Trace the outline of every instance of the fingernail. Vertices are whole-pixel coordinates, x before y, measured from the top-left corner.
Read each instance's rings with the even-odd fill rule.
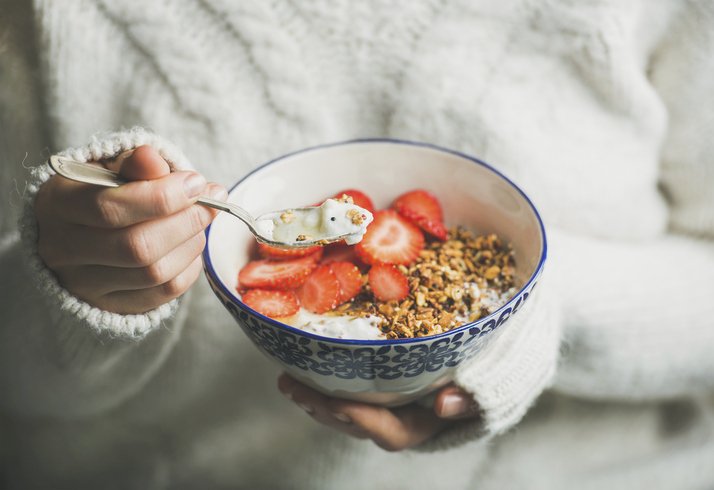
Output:
[[[228,194],[225,188],[219,185],[215,184],[212,185],[209,193],[212,198],[216,200],[223,201],[227,200]]]
[[[206,185],[206,181],[204,177],[197,173],[191,173],[184,179],[184,187],[185,193],[188,198],[192,198],[196,197],[201,194],[204,189]]]
[[[352,422],[352,419],[347,415],[343,413],[332,413],[332,416],[336,419],[344,423],[348,424]]]
[[[291,392],[283,391],[282,390],[280,391],[283,396],[289,400],[293,401],[293,397]]]
[[[468,397],[458,394],[449,394],[444,396],[440,412],[441,417],[449,418],[463,415],[472,410],[474,404],[473,400]]]
[[[307,413],[311,415],[314,411],[313,407],[312,407],[309,405],[301,403],[297,403],[297,405]]]

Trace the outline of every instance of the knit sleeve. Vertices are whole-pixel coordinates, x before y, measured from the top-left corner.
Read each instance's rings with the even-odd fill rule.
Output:
[[[665,236],[643,243],[618,243],[593,240],[564,233],[556,237],[556,253],[561,252],[560,276],[563,283],[572,287],[563,287],[566,351],[556,384],[558,390],[584,397],[626,399],[660,399],[714,391],[714,304],[712,300],[714,272],[714,108],[714,8],[708,2],[689,2],[669,27],[667,34],[653,54],[649,71],[651,81],[668,113],[669,127],[662,149],[660,185],[670,203],[670,228]]]
[[[576,396],[597,399],[640,400],[673,398],[714,390],[714,358],[711,354],[714,349],[714,304],[711,300],[712,289],[711,280],[714,276],[714,243],[707,240],[671,235],[644,243],[628,243],[601,241],[565,233],[551,233],[552,251],[560,256],[555,272],[561,285],[559,292],[563,303],[564,329],[564,353],[555,385],[556,390]]]
[[[561,253],[559,275],[563,284],[562,295],[564,303],[566,351],[556,384],[558,390],[588,398],[635,399],[661,399],[714,391],[714,301],[714,152],[714,6],[707,2],[688,2],[671,24],[665,37],[653,54],[649,70],[651,82],[668,112],[669,126],[662,148],[660,187],[668,198],[670,209],[670,231],[657,239],[639,243],[620,243],[593,240],[563,233],[555,237],[555,253]]]
[[[26,186],[18,233],[11,233],[3,238],[0,249],[3,279],[0,283],[0,295],[3,305],[3,317],[0,340],[0,408],[25,414],[72,416],[91,414],[114,406],[138,390],[163,362],[178,338],[184,315],[177,313],[181,300],[175,300],[143,315],[122,315],[98,309],[78,299],[61,286],[51,271],[44,265],[37,252],[37,226],[33,210],[34,199],[39,188],[53,173],[48,164],[33,168]],[[186,159],[174,146],[149,132],[136,128],[128,131],[97,135],[88,146],[66,150],[62,154],[80,161],[93,161],[112,157],[126,150],[145,144],[153,145],[172,166],[187,167]]]
[[[445,449],[478,439],[486,439],[504,432],[519,422],[544,389],[551,384],[558,362],[561,331],[560,309],[546,272],[532,295],[519,313],[503,326],[502,334],[478,353],[472,361],[459,368],[455,377],[455,383],[473,396],[479,415],[471,420],[456,423],[433,439],[419,447],[420,452]]]

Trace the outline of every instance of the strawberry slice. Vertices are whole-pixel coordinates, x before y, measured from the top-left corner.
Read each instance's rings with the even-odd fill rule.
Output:
[[[329,265],[330,268],[337,278],[340,285],[340,294],[338,300],[338,304],[341,304],[354,298],[360,291],[362,287],[362,276],[358,267],[352,263],[348,262],[334,262]]]
[[[368,274],[368,280],[375,298],[381,301],[401,300],[407,297],[409,293],[408,278],[393,265],[389,264],[375,264],[370,270]]]
[[[353,200],[354,204],[367,210],[374,214],[375,209],[372,201],[366,194],[361,191],[354,189],[347,189],[336,193],[333,197],[334,199],[338,199],[345,195],[350,196]]]
[[[359,259],[357,258],[354,246],[348,245],[342,241],[343,242],[332,243],[323,247],[324,252],[320,262],[326,264],[336,262],[354,262]]]
[[[267,259],[280,260],[284,260],[297,258],[319,253],[321,254],[322,250],[322,246],[315,246],[303,248],[281,248],[258,242],[258,252],[260,256]],[[319,260],[320,256],[316,258]]]
[[[447,239],[447,230],[443,223],[443,212],[440,203],[434,195],[423,189],[418,189],[400,195],[393,203],[393,208],[397,210],[400,214],[410,221],[414,223],[431,235],[443,241]]]
[[[284,291],[257,289],[251,289],[242,294],[242,300],[245,304],[260,313],[274,319],[278,319],[290,317],[296,314],[300,308],[297,297],[293,291]]]
[[[418,215],[433,221],[443,221],[443,212],[440,204],[436,197],[428,191],[421,189],[417,189],[403,194],[396,198],[392,207],[401,213],[403,211],[412,214]]]
[[[368,227],[365,236],[355,247],[358,256],[365,262],[369,264],[383,263],[402,264],[406,265],[414,261],[424,246],[424,236],[419,228],[392,210],[384,210],[374,213],[374,220]]]
[[[340,283],[335,274],[328,265],[320,265],[309,276],[303,285],[296,291],[301,305],[306,309],[314,313],[323,313],[333,309],[338,303],[340,296]]]
[[[421,219],[416,219],[416,223],[419,227],[430,235],[436,238],[441,241],[446,241],[448,237],[448,231],[446,227],[443,223],[439,222],[431,221],[423,218]]]
[[[239,273],[238,280],[241,288],[283,289],[293,289],[303,284],[312,271],[316,266],[317,262],[315,256],[307,256],[297,259],[276,261],[272,260],[260,260],[249,262]]]

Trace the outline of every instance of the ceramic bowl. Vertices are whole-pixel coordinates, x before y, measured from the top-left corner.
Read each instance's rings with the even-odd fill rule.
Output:
[[[523,191],[494,168],[476,158],[428,144],[384,139],[369,139],[330,144],[298,151],[268,162],[241,179],[229,192],[229,200],[257,215],[270,211],[315,202],[343,188],[359,188],[373,198],[376,208],[386,208],[399,193],[418,188],[428,189],[441,199],[447,226],[462,225],[480,233],[495,233],[513,245],[516,263],[517,292],[506,304],[490,315],[442,334],[421,338],[393,340],[352,340],[328,338],[305,332],[264,316],[242,303],[236,289],[238,272],[247,261],[254,239],[245,226],[226,214],[219,215],[207,231],[207,245],[204,252],[205,271],[211,288],[252,342],[293,377],[327,395],[389,406],[408,403],[450,382],[457,367],[477,355],[488,342],[495,341],[510,319],[519,312],[536,284],[546,258],[546,236],[538,212]]]

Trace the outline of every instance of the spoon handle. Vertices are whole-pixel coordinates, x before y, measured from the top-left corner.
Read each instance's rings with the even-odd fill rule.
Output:
[[[250,229],[253,234],[257,236],[258,234],[254,227],[255,219],[245,210],[236,205],[206,197],[199,197],[196,202],[205,206],[229,213],[244,222]]]
[[[107,187],[118,187],[128,182],[120,177],[117,173],[97,165],[88,164],[57,155],[52,155],[49,162],[53,170],[64,177],[75,181]],[[206,197],[198,197],[197,203],[229,213],[240,219],[248,225],[252,232],[254,229],[254,220],[250,214],[238,206]]]
[[[57,173],[68,179],[80,182],[107,187],[118,187],[127,182],[118,175],[117,173],[102,167],[81,162],[57,155],[51,155],[49,163],[53,170]]]

